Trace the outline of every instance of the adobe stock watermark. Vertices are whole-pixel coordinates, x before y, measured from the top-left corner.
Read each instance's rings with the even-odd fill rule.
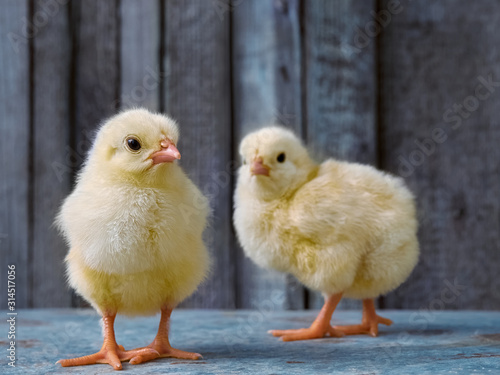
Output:
[[[356,26],[356,32],[354,36],[352,45],[350,44],[342,44],[341,49],[342,53],[349,57],[353,54],[359,54],[362,50],[370,45],[373,39],[377,37],[391,22],[393,16],[402,12],[404,8],[399,0],[390,0],[387,4],[387,8],[379,10],[378,12],[370,11],[370,14],[373,18],[373,20],[368,21],[363,28]]]
[[[409,324],[416,329],[399,333],[395,342],[384,346],[384,350],[382,355],[378,356],[376,360],[368,360],[368,364],[373,368],[377,368],[392,367],[396,357],[401,355],[404,347],[414,345],[414,339],[415,331],[425,331],[431,323],[435,322],[437,315],[445,310],[446,306],[456,301],[467,287],[463,285],[456,279],[452,282],[447,279],[443,280],[444,286],[441,290],[439,296],[433,299],[428,303],[423,306],[409,316]]]
[[[80,165],[84,162],[85,157],[87,153],[90,149],[94,138],[94,134],[86,129],[82,130],[83,139],[78,142],[75,149],[66,144],[65,151],[65,157],[63,162],[57,161],[52,162],[51,166],[59,182],[62,183],[65,175],[69,173],[72,173],[73,169]]]
[[[493,298],[500,300],[500,280],[496,279],[498,280],[493,281],[492,285],[491,286],[491,291]]]
[[[46,341],[39,351],[40,354],[54,358],[58,357],[67,350],[69,343],[74,342],[75,339],[80,338],[85,331],[89,329],[88,327],[95,324],[97,322],[103,321],[95,310],[87,309],[75,309],[73,310],[76,315],[75,319],[67,322],[61,327],[49,333],[46,337]]]
[[[460,128],[465,120],[469,119],[471,114],[478,110],[480,104],[488,99],[496,90],[500,85],[500,81],[495,81],[493,76],[490,72],[485,79],[482,75],[477,77],[479,83],[476,87],[473,95],[470,95],[463,99],[461,103],[455,103],[443,113],[442,118],[445,124],[449,124],[449,128],[454,131]],[[412,175],[416,168],[420,166],[425,162],[426,158],[430,157],[436,151],[437,146],[445,142],[449,136],[449,131],[442,127],[435,127],[432,131],[429,137],[422,140],[415,139],[414,141],[416,148],[409,153],[407,157],[400,155],[398,157],[398,172],[400,176],[405,177]]]
[[[125,108],[131,108],[140,106],[148,98],[148,94],[157,89],[162,81],[172,74],[170,70],[164,71],[160,71],[147,66],[145,69],[145,73],[141,81],[141,84],[134,86],[129,93],[122,93],[119,99],[118,99],[112,103],[112,109],[114,111]]]
[[[170,71],[159,71],[147,66],[145,69],[145,74],[142,79],[141,84],[136,86],[128,93],[122,94],[118,100],[114,101],[111,105],[111,110],[114,112],[121,108],[128,108],[139,107],[147,98],[148,93],[158,88],[162,80],[170,75]],[[51,165],[54,172],[59,182],[62,182],[66,174],[72,173],[73,169],[77,167],[83,163],[87,154],[91,147],[95,137],[93,132],[84,129],[82,132],[83,137],[73,149],[68,144],[65,148],[65,155],[63,161],[54,161]]]
[[[273,121],[277,123],[277,124],[286,125],[291,125],[294,120],[296,120],[297,116],[296,114],[287,111],[287,110],[286,106],[283,106],[282,110],[280,110],[276,108],[273,112]]]
[[[272,315],[272,313],[276,311],[278,307],[282,305],[285,299],[285,292],[280,290],[272,290],[270,297],[271,298],[256,302],[255,310],[251,311],[246,318],[241,317],[237,318],[238,326],[233,330],[225,330],[224,339],[227,349],[232,353],[236,351],[235,346],[249,343],[251,338],[255,333],[256,329],[262,325],[268,317]]]
[[[39,2],[39,8],[33,15],[32,19],[30,20],[26,17],[22,17],[19,32],[9,32],[7,36],[15,53],[18,53],[22,47],[27,45],[29,40],[33,38],[49,23],[51,18],[55,17],[59,13],[61,6],[66,5],[70,0],[46,0]]]
[[[219,197],[222,191],[228,188],[232,180],[232,176],[235,175],[238,168],[238,163],[232,159],[231,161],[227,162],[224,169],[211,174],[210,177],[199,189],[203,192],[203,196],[193,195],[193,200],[188,204],[181,202],[178,206],[182,217],[185,223],[189,224],[192,217],[197,216],[205,209],[205,196],[209,199],[211,207],[213,205],[215,200]]]
[[[16,301],[16,264],[9,264],[7,267],[7,306],[8,304],[7,313],[7,318],[6,320],[8,324],[7,341],[7,351],[8,365],[12,367],[16,367],[16,362],[18,358],[16,351],[16,324],[17,320]]]
[[[444,310],[446,306],[455,302],[457,298],[461,296],[462,292],[466,289],[466,285],[459,284],[458,280],[455,277],[453,283],[446,279],[444,281],[445,286],[441,291],[439,298],[435,298],[430,301],[428,305],[421,308],[418,311],[411,314],[408,322],[413,325],[418,325],[420,330],[425,330],[428,326],[428,324],[434,322],[436,318],[436,314]]]
[[[236,160],[229,160],[226,164],[224,169],[215,172],[210,175],[210,178],[199,188],[209,200],[212,207],[217,199],[224,190],[227,189],[232,180],[232,177],[236,176],[238,170],[240,165]],[[195,195],[189,204],[183,203],[179,204],[180,213],[186,224],[188,225],[193,215],[198,216],[201,210],[204,210],[205,204],[204,197]],[[289,125],[298,117],[294,114],[288,112],[285,106],[280,110],[276,107],[273,112],[273,121],[283,125]]]
[[[216,13],[221,21],[223,21],[227,13],[233,12],[235,8],[241,4],[245,0],[211,0],[211,4]]]

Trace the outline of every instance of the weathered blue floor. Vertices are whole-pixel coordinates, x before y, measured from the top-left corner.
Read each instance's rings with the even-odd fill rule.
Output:
[[[124,364],[124,371],[146,374],[176,373],[189,374],[381,374],[500,374],[500,312],[437,312],[383,311],[382,315],[395,321],[392,327],[380,326],[380,337],[355,336],[285,343],[265,333],[270,329],[302,328],[309,325],[315,317],[315,312],[224,311],[204,310],[177,310],[173,313],[171,329],[171,342],[174,347],[201,353],[205,358],[198,361],[162,359],[138,365]],[[78,374],[115,373],[109,365],[63,368],[54,363],[59,359],[90,354],[98,350],[102,343],[99,318],[92,310],[19,310],[16,323],[17,343],[17,360],[15,369],[8,366],[7,313],[3,311],[0,325],[2,353],[0,359],[0,373],[25,374]],[[116,323],[117,341],[127,349],[146,345],[154,338],[159,317],[129,319],[118,316]],[[360,312],[337,311],[334,316],[334,324],[353,324],[360,320]]]

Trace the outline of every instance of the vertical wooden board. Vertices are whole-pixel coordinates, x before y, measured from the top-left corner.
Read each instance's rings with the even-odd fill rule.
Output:
[[[160,2],[156,0],[121,0],[121,42],[121,84],[119,102],[120,108],[143,107],[153,111],[159,111],[160,83],[164,76],[159,67],[160,33]]]
[[[304,12],[305,80],[306,131],[308,144],[311,150],[319,160],[330,157],[376,165],[376,100],[377,88],[376,81],[375,50],[376,39],[372,38],[361,44],[358,36],[373,19],[372,13],[375,9],[375,1],[352,2],[339,0],[333,1],[325,1],[304,2]],[[323,297],[318,293],[310,293],[310,307],[319,308],[323,303]],[[360,308],[360,301],[343,300],[338,308]]]
[[[165,2],[165,44],[164,69],[168,74],[165,79],[164,94],[166,112],[179,122],[181,134],[178,148],[182,154],[181,165],[193,180],[210,199],[213,212],[210,228],[206,232],[206,241],[212,254],[214,262],[212,272],[208,279],[193,296],[183,303],[184,307],[234,308],[234,271],[232,255],[230,251],[231,235],[231,131],[229,41],[229,18],[220,19],[212,1],[196,1],[188,2],[177,0]]]
[[[257,1],[234,1],[232,9],[233,48],[232,59],[233,77],[234,159],[239,161],[238,148],[239,143],[244,136],[254,130],[270,124],[280,124],[293,130],[301,136],[302,130],[300,63],[301,57],[299,11],[299,0],[275,1],[261,0]],[[237,264],[238,308],[256,308],[264,301],[272,300],[276,309],[291,308],[300,309],[305,306],[303,287],[292,277],[273,271],[260,269],[249,259],[245,257],[240,247],[236,246]]]
[[[75,171],[80,168],[93,141],[96,130],[100,124],[115,113],[119,103],[118,99],[120,90],[119,37],[120,28],[119,15],[119,0],[100,1],[96,0],[72,1],[73,52],[72,74],[71,111],[72,128],[71,133],[71,164]],[[73,305],[84,305],[83,300],[75,296]]]
[[[119,13],[120,15],[119,0],[100,1],[96,0],[85,0],[72,3],[72,25],[74,29],[74,72],[73,115],[74,119],[73,138],[74,143],[73,166],[78,169],[93,141],[94,130],[108,117],[114,114],[119,105],[118,100],[120,89],[119,38],[120,28]]]
[[[312,149],[319,150],[318,155],[375,165],[376,161],[376,94],[375,39],[371,37],[366,44],[359,44],[358,35],[368,24],[374,22],[370,12],[375,11],[375,1],[362,2],[332,1],[305,2],[305,58],[306,74],[305,78],[307,122],[307,140]]]
[[[500,266],[500,202],[498,196],[500,189],[500,130],[498,112],[500,105],[500,50],[496,47],[500,30],[500,3],[492,1],[473,2],[448,0],[439,2],[423,1],[408,3],[381,36],[381,112],[383,164],[385,168],[405,178],[416,195],[421,219],[419,234],[421,249],[420,261],[408,282],[386,297],[386,307],[437,310],[454,308],[471,309],[500,309],[500,291],[498,279],[498,270]],[[483,79],[492,83],[483,86]]]
[[[33,41],[33,135],[34,139],[32,152],[34,156],[33,195],[33,281],[32,302],[34,307],[71,307],[71,292],[67,286],[63,262],[67,250],[66,245],[53,226],[53,221],[62,201],[69,192],[71,175],[69,124],[69,95],[71,47],[71,38],[69,30],[69,13],[67,4],[61,5],[54,1],[49,9],[46,1],[36,0],[34,4],[34,18],[46,19],[45,26],[41,27]]]
[[[1,251],[0,276],[1,309],[7,309],[7,265],[16,264],[16,308],[22,308],[29,307],[30,270],[29,265],[29,184],[30,152],[29,148],[30,134],[30,118],[29,114],[30,102],[29,92],[30,88],[29,31],[24,28],[29,17],[28,10],[28,1],[11,0],[3,2],[0,15],[0,131],[2,135],[0,142],[0,202],[2,213],[0,217],[0,247]]]

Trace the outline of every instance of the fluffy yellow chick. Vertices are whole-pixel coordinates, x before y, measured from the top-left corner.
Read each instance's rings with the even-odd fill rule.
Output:
[[[172,357],[197,360],[201,355],[175,349],[170,346],[168,338],[168,323],[173,308],[193,292],[204,278],[209,267],[209,256],[202,239],[209,208],[208,201],[174,161],[181,158],[176,146],[179,136],[177,124],[168,117],[141,109],[135,109],[120,113],[110,119],[101,127],[83,168],[78,176],[76,188],[66,199],[56,221],[70,247],[66,260],[68,283],[102,315],[104,331],[104,344],[98,353],[83,357],[58,361],[64,366],[71,366],[106,362],[118,370],[122,368],[121,360],[136,364],[159,357]],[[113,326],[115,314],[136,315],[151,315],[160,311],[161,318],[157,336],[149,347],[126,351],[116,343]]]
[[[319,315],[309,328],[294,330],[275,330],[269,332],[287,341],[310,339],[348,334],[368,333],[375,337],[378,333],[378,323],[390,325],[391,321],[376,315],[373,299],[394,289],[406,280],[417,263],[419,251],[414,198],[401,179],[379,171],[369,166],[329,159],[319,165],[312,160],[300,140],[290,131],[277,127],[269,127],[247,135],[242,141],[239,150],[244,163],[239,170],[235,199],[234,222],[238,237],[246,255],[261,267],[271,268],[292,274],[309,288],[324,293],[325,303]],[[363,317],[361,325],[331,327],[330,322],[333,312],[342,296],[363,300]]]

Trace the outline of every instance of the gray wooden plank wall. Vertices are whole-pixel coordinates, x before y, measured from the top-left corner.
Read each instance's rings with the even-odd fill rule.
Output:
[[[408,306],[426,309],[458,308],[498,309],[500,305],[500,285],[498,274],[500,267],[500,124],[498,115],[500,106],[500,3],[491,1],[471,2],[446,0],[438,2],[426,1],[412,2],[394,18],[381,39],[381,123],[382,167],[402,174],[418,198],[418,204],[421,215],[420,238],[422,245],[422,254],[419,266],[406,284],[385,298],[386,305],[398,308]],[[458,285],[452,294],[442,297],[450,283]],[[483,86],[488,81],[494,82]]]
[[[0,140],[1,167],[0,200],[2,211],[0,218],[0,244],[1,248],[0,267],[0,292],[2,296],[7,296],[7,264],[16,264],[17,298],[18,306],[28,306],[30,302],[32,280],[30,268],[32,253],[31,249],[30,226],[32,219],[32,207],[30,197],[32,193],[30,189],[32,181],[29,173],[32,169],[30,133],[31,129],[30,104],[30,46],[25,36],[29,33],[22,34],[20,19],[29,17],[29,5],[27,1],[10,1],[5,4],[0,15],[0,129],[2,136]],[[6,298],[2,298],[1,308],[7,308]]]
[[[65,285],[62,261],[67,249],[51,225],[61,200],[69,191],[98,125],[118,109],[140,106],[170,114],[181,124],[182,166],[211,199],[214,216],[205,238],[216,261],[210,279],[182,306],[212,308],[260,308],[272,302],[275,309],[319,308],[322,297],[306,290],[291,277],[257,268],[240,252],[231,223],[232,195],[238,156],[238,142],[246,133],[263,125],[277,123],[297,131],[311,147],[317,158],[334,157],[371,164],[404,177],[418,198],[422,255],[420,263],[408,282],[379,301],[381,308],[462,309],[500,309],[500,283],[495,275],[500,266],[500,164],[498,112],[500,92],[500,4],[492,0],[477,2],[457,1],[293,0],[140,0],[4,0],[0,20],[0,203],[3,210],[0,219],[0,294],[6,295],[6,264],[17,265],[17,307],[63,307],[83,304]],[[345,301],[341,308],[359,308],[358,301]],[[0,308],[7,307],[3,297]]]
[[[66,306],[71,303],[71,296],[66,286],[63,263],[61,261],[67,252],[64,242],[52,226],[53,219],[57,212],[58,204],[70,191],[72,173],[67,161],[71,152],[69,147],[71,131],[69,98],[71,73],[69,67],[71,63],[71,39],[69,13],[67,8],[59,7],[53,9],[51,18],[32,41],[33,67],[32,73],[33,107],[32,145],[31,150],[33,156],[32,195],[33,220],[32,224],[32,259],[28,267],[32,277],[30,301],[35,307]],[[43,14],[43,2],[34,2],[33,14]]]

